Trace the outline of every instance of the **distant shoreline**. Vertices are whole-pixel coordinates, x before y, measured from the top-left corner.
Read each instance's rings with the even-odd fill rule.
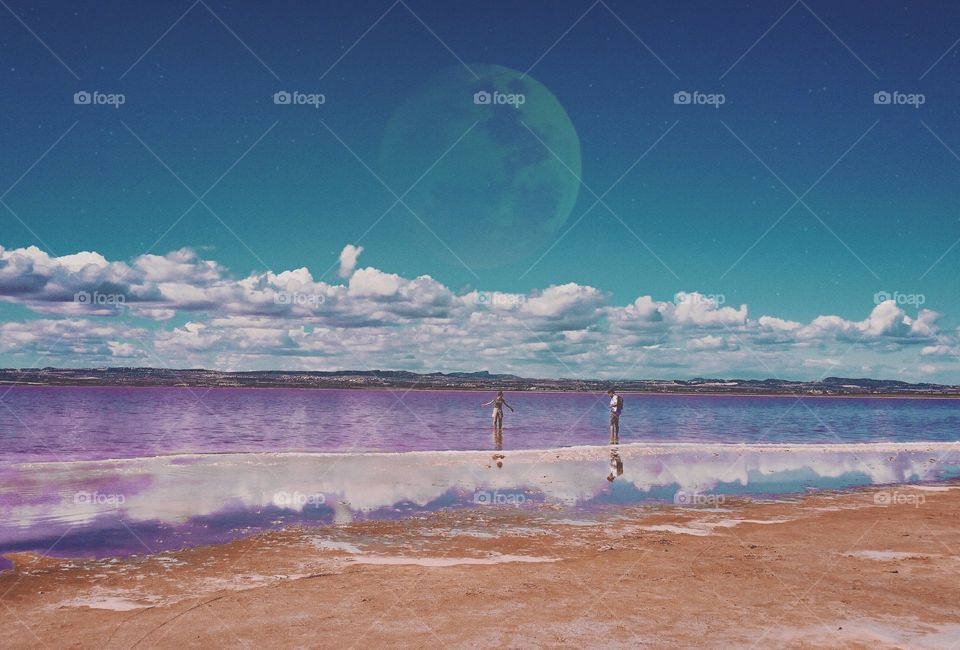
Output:
[[[195,384],[141,383],[132,384],[114,383],[88,383],[24,382],[0,380],[0,388],[147,388],[225,390],[246,390],[377,391],[458,392],[487,393],[498,390],[508,392],[531,394],[603,394],[606,388],[589,389],[561,388],[542,389],[535,387],[508,387],[495,383],[487,387],[396,385],[335,385],[331,386],[277,385],[239,385]],[[747,391],[681,391],[659,390],[617,389],[619,394],[634,396],[719,397],[780,398],[899,399],[950,400],[960,399],[960,393],[933,393],[927,392],[905,393],[818,393],[798,391],[769,392]]]
[[[269,371],[224,372],[204,369],[114,368],[88,368],[74,369],[46,367],[42,368],[0,369],[0,387],[9,386],[179,387],[203,389],[224,388],[265,388],[350,390],[459,391],[488,392],[494,390],[531,393],[603,393],[612,387],[627,395],[731,395],[749,397],[803,397],[960,398],[960,386],[865,378],[828,377],[810,381],[775,379],[700,378],[690,379],[616,379],[529,378],[503,373],[477,372],[423,373],[401,370]]]

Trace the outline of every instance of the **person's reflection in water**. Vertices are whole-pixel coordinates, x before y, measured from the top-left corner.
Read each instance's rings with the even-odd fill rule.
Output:
[[[502,452],[503,448],[503,434],[502,430],[495,430],[493,435],[494,445],[494,452]],[[504,453],[493,453],[492,459],[496,464],[497,468],[502,468],[505,457]]]
[[[610,454],[610,470],[607,479],[609,482],[613,482],[617,476],[620,476],[624,473],[622,457],[620,456],[618,447],[612,447]]]

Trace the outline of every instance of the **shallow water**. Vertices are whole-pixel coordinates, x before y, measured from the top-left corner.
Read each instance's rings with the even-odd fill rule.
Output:
[[[264,530],[300,524],[321,526],[367,520],[421,516],[445,508],[522,508],[556,513],[559,518],[590,520],[591,514],[628,504],[675,504],[692,508],[720,509],[731,496],[784,498],[811,490],[931,481],[960,477],[960,448],[954,443],[888,443],[816,445],[734,445],[693,443],[662,445],[640,444],[494,452],[320,453],[273,453],[182,455],[117,460],[19,464],[0,467],[0,552],[29,549],[67,557],[139,554],[229,540]],[[872,499],[877,507],[917,507],[924,491],[893,488]]]
[[[213,452],[478,450],[490,447],[491,408],[479,406],[494,393],[447,391],[151,388],[85,387],[24,387],[0,388],[0,462],[146,457],[160,454]],[[794,443],[954,441],[960,438],[960,400],[658,395],[627,395],[621,426],[621,442],[785,442]],[[536,449],[607,443],[607,399],[605,394],[524,392],[505,396],[516,412],[505,409],[504,449]]]
[[[959,476],[957,457],[960,408],[959,400],[627,395],[617,456],[607,446],[607,396],[587,393],[514,393],[506,396],[517,412],[507,412],[502,442],[490,435],[490,408],[480,406],[492,393],[440,391],[45,387],[0,388],[0,551],[33,550],[68,556],[128,555],[226,541],[261,531],[299,524],[321,526],[361,520],[420,516],[451,506],[543,509],[569,518],[628,504],[676,503],[688,507],[716,508],[734,494],[777,498],[814,489],[938,480]]]

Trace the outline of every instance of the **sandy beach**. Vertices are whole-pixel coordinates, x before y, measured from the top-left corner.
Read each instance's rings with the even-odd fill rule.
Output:
[[[546,506],[532,511],[509,507],[458,508],[407,519],[277,531],[229,543],[129,558],[92,560],[46,558],[27,553],[7,554],[16,567],[0,574],[0,645],[11,648],[58,647],[83,648],[158,647],[674,647],[958,647],[960,641],[960,482],[935,485],[873,487],[769,502],[730,499],[717,509],[674,506],[626,506],[581,515]]]

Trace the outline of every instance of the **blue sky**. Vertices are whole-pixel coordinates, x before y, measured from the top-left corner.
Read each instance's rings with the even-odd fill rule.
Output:
[[[753,363],[755,373],[821,374],[794,368],[796,362],[844,355],[838,369],[950,380],[955,371],[960,223],[957,191],[960,168],[959,8],[951,3],[771,2],[767,3],[467,2],[454,4],[407,1],[330,3],[172,3],[146,8],[118,3],[64,8],[11,1],[0,31],[3,82],[10,98],[0,122],[3,143],[0,224],[0,244],[7,252],[34,246],[53,258],[89,250],[116,264],[188,248],[235,279],[308,267],[314,282],[338,283],[338,257],[346,244],[363,245],[359,265],[411,280],[426,274],[458,297],[477,290],[534,298],[551,286],[590,287],[604,294],[602,309],[623,308],[642,296],[673,304],[679,291],[723,297],[718,307],[748,305],[748,321],[764,315],[805,325],[824,315],[859,324],[877,307],[877,291],[909,297],[896,304],[914,322],[921,308],[938,312],[937,331],[922,341],[883,340],[868,351],[860,340],[830,340],[829,349],[794,348],[771,357],[769,372]],[[567,181],[579,191],[565,224],[548,237],[531,238],[526,214],[508,226],[485,229],[453,219],[433,221],[439,195],[454,212],[469,213],[467,200],[437,180],[463,174],[439,140],[409,147],[409,173],[418,177],[426,161],[438,161],[420,186],[433,200],[394,206],[404,160],[384,165],[384,139],[392,119],[440,76],[464,63],[472,70],[495,64],[528,74],[552,93],[576,134],[581,157]],[[275,346],[248,357],[249,343],[189,359],[171,359],[154,346],[141,357],[101,358],[105,343],[91,340],[44,354],[43,340],[19,346],[10,335],[0,354],[5,365],[28,365],[36,355],[63,365],[200,363],[236,367],[321,367],[363,364],[464,370],[492,362],[481,354],[431,359],[388,347],[348,360]],[[124,311],[102,315],[49,307],[55,298],[24,298],[22,277],[9,281],[0,314],[9,327],[35,319],[80,318],[159,334],[237,314],[166,299],[163,318]],[[516,369],[602,375],[610,360],[585,358],[564,368],[569,348],[549,339],[547,358],[495,362]],[[642,360],[629,370],[656,376],[750,371],[744,358],[714,367],[679,353],[659,369]],[[501,229],[520,239],[522,252],[478,266]],[[122,107],[74,105],[73,94],[81,90],[124,94]],[[272,94],[281,90],[324,94],[321,107],[275,105]],[[723,106],[675,104],[678,91],[723,94]],[[877,91],[923,94],[922,106],[875,104]],[[579,329],[612,334],[606,311]],[[293,316],[263,329],[316,325]],[[116,331],[114,344],[133,345],[144,337]],[[71,270],[70,288],[91,289],[78,270]],[[543,144],[520,130],[525,153]],[[480,128],[455,145],[471,152]],[[400,326],[421,327],[435,322],[412,316]],[[685,333],[685,341],[721,334]],[[437,106],[438,133],[448,118]],[[565,325],[545,338],[579,330]]]

